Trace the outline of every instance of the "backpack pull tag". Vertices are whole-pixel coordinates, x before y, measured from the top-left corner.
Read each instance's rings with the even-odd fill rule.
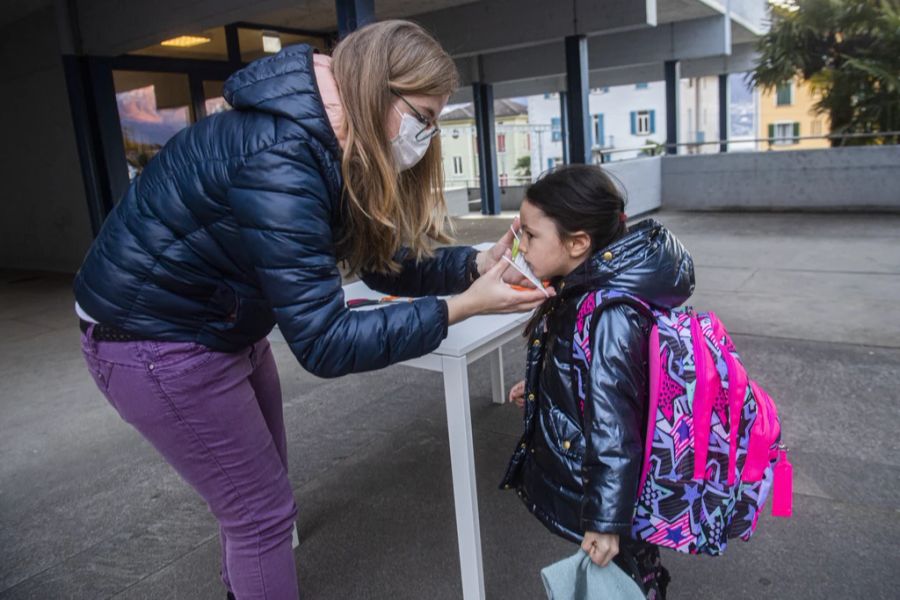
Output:
[[[785,445],[780,445],[778,452],[778,459],[776,464],[773,469],[774,473],[773,478],[773,493],[772,516],[781,517],[787,518],[792,516],[792,466],[787,455],[788,450]]]

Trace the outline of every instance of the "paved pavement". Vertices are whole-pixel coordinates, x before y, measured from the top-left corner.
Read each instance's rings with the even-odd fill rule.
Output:
[[[900,529],[900,293],[900,215],[695,214],[666,212],[655,215],[679,235],[695,255],[698,277],[695,306],[715,309],[731,329],[748,368],[779,402],[795,471],[795,518],[786,521],[765,516],[751,544],[735,542],[721,559],[663,555],[674,577],[671,597],[748,599],[895,598]],[[117,598],[224,598],[217,576],[219,551],[215,525],[204,504],[106,403],[92,383],[80,357],[67,276],[0,271],[0,563],[0,599]],[[295,556],[305,599],[459,598],[460,589],[441,375],[402,367],[326,381],[302,372],[283,343],[273,343],[283,381],[292,481],[299,508],[302,543]],[[471,366],[470,380],[487,592],[490,599],[542,598],[538,569],[576,550],[548,533],[521,507],[515,495],[495,488],[521,427],[516,407],[491,405],[488,364],[481,360]],[[461,219],[458,237],[465,242],[497,239],[507,219]],[[521,376],[524,355],[519,341],[505,347],[507,382]]]

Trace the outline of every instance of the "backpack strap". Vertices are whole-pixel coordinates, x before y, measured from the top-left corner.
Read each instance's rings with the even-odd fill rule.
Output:
[[[579,330],[583,330],[582,334],[588,342],[593,334],[593,330],[597,321],[594,317],[610,306],[622,304],[632,307],[640,314],[652,320],[655,319],[656,314],[650,305],[642,299],[631,294],[614,290],[600,290],[589,292],[579,303],[578,317],[576,326]]]
[[[633,308],[639,313],[653,320],[655,316],[654,312],[650,305],[636,296],[615,290],[595,290],[584,295],[578,304],[577,315],[572,347],[572,364],[577,374],[573,380],[581,414],[584,415],[584,406],[590,386],[590,370],[592,355],[592,338],[600,313],[608,307],[619,304],[624,304]]]

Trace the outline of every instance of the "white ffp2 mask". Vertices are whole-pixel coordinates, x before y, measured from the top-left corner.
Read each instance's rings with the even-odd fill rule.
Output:
[[[425,139],[417,139],[417,135],[422,131],[422,124],[412,115],[401,112],[395,105],[394,109],[402,116],[398,135],[391,140],[392,154],[398,171],[403,171],[413,167],[419,162],[427,151],[431,141],[431,137],[426,131],[423,135]]]

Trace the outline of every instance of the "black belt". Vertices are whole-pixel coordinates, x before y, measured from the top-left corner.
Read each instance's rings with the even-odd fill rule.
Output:
[[[91,338],[96,341],[128,342],[129,341],[143,341],[149,339],[144,336],[137,335],[109,325],[91,323],[84,320],[80,320],[80,329],[83,333],[87,334],[90,329],[91,333]]]

